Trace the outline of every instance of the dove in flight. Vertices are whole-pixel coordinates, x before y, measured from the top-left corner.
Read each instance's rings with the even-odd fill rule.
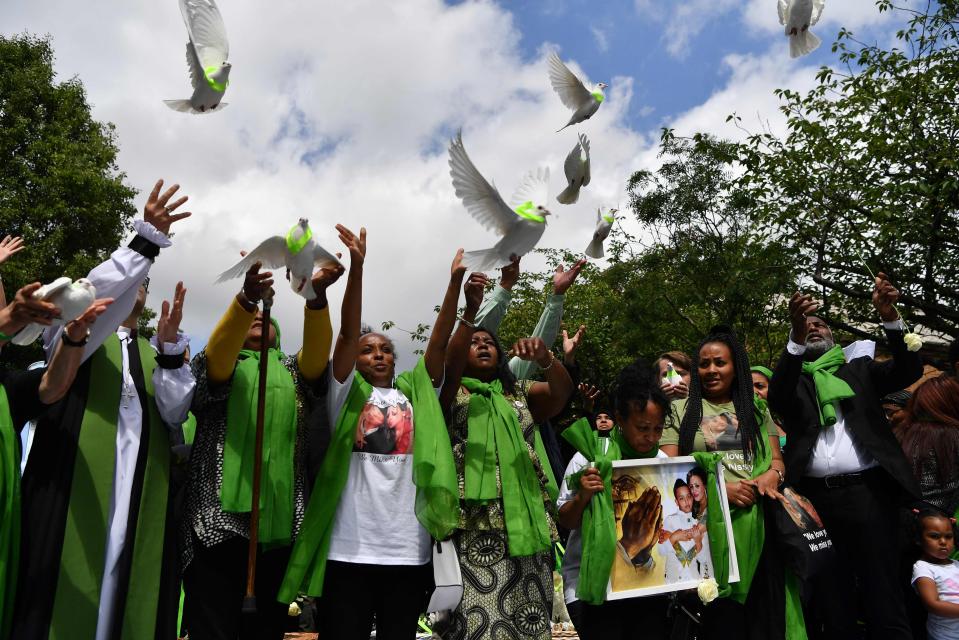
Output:
[[[554,52],[550,52],[548,59],[550,81],[553,88],[565,106],[574,111],[568,123],[558,131],[588,119],[598,110],[605,98],[604,90],[609,86],[601,82],[596,84],[593,90],[589,91],[580,79],[576,77]]]
[[[578,201],[580,188],[590,184],[590,143],[585,134],[579,134],[579,141],[568,155],[564,163],[564,170],[568,185],[557,197],[557,201],[562,204],[572,204]]]
[[[315,242],[312,237],[312,232],[306,218],[300,218],[297,224],[285,236],[274,236],[265,240],[233,266],[219,276],[216,282],[223,282],[230,279],[241,277],[257,262],[271,269],[282,267],[288,269],[291,288],[308,301],[316,298],[313,286],[307,286],[311,281],[315,268],[320,267],[342,266],[338,258]]]
[[[88,279],[80,278],[74,282],[68,277],[60,277],[36,290],[33,294],[34,299],[48,302],[56,306],[61,312],[60,318],[54,318],[51,326],[59,326],[64,325],[82,315],[95,301],[96,291],[95,287]],[[18,345],[29,345],[38,339],[47,327],[37,323],[30,323],[14,336],[12,343]]]
[[[166,105],[177,111],[196,114],[209,112],[228,105],[221,102],[228,85],[231,65],[227,60],[229,56],[229,45],[222,17],[214,0],[180,0],[180,10],[187,29],[189,39],[186,45],[186,56],[194,94],[187,100],[165,100]]]
[[[789,37],[791,58],[795,58],[810,53],[820,46],[821,40],[810,31],[809,27],[815,25],[820,19],[824,6],[824,0],[778,0],[778,11],[780,23],[785,26],[785,35]]]
[[[610,233],[614,222],[617,209],[610,209],[606,212],[604,207],[597,210],[597,218],[596,225],[591,242],[585,250],[585,254],[590,257],[596,259],[604,258],[604,248],[603,243]]]
[[[548,198],[549,169],[542,168],[529,172],[511,199],[511,204],[507,205],[496,188],[481,175],[467,154],[462,141],[461,132],[451,142],[449,149],[450,174],[455,192],[471,215],[486,228],[499,234],[501,238],[492,249],[465,252],[462,263],[471,271],[484,271],[508,265],[514,258],[523,256],[535,247],[545,230],[546,218],[550,213],[544,206]]]

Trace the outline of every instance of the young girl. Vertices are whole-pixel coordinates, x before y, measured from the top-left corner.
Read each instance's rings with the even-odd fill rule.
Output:
[[[929,640],[959,640],[959,562],[950,558],[955,548],[953,522],[939,511],[932,509],[924,509],[917,514],[921,558],[914,564],[912,583],[928,613],[927,632]]]

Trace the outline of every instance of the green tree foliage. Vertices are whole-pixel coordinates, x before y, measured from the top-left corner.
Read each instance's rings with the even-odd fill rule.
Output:
[[[8,298],[22,285],[36,280],[48,282],[64,274],[75,279],[84,276],[118,246],[135,211],[133,200],[135,191],[124,184],[125,175],[118,170],[116,137],[113,125],[97,122],[91,115],[84,88],[77,78],[57,83],[53,67],[53,50],[50,40],[22,35],[0,38],[0,212],[0,234],[24,236],[26,248],[3,266],[4,285]],[[17,358],[18,350],[10,349],[4,359]],[[25,357],[40,355],[38,350],[32,354],[21,354]]]
[[[788,128],[783,138],[766,132],[751,135],[739,154],[744,169],[741,184],[753,200],[754,222],[774,231],[800,254],[825,303],[827,321],[860,336],[873,336],[876,319],[869,302],[872,285],[869,270],[886,272],[903,293],[900,305],[908,322],[935,336],[959,338],[959,102],[955,96],[959,80],[959,51],[956,28],[959,3],[953,0],[931,3],[924,10],[896,7],[888,0],[877,1],[878,11],[896,11],[906,23],[891,49],[862,42],[843,29],[832,49],[840,54],[841,68],[820,68],[817,86],[804,95],[786,88],[777,91]]]

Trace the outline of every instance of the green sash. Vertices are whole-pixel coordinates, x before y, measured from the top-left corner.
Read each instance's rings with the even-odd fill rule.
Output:
[[[116,439],[122,381],[121,345],[116,334],[112,334],[90,358],[90,386],[80,429],[66,521],[60,568],[54,600],[49,640],[95,638],[106,545],[109,510],[113,488]],[[158,605],[157,589],[160,581],[168,498],[170,450],[166,428],[156,409],[152,376],[155,365],[155,352],[146,340],[139,338],[137,342],[147,395],[149,438],[135,537],[126,541],[133,546],[133,557],[121,633],[121,640],[138,640],[154,637]]]
[[[524,435],[513,406],[505,399],[501,382],[497,379],[488,384],[474,378],[462,377],[462,385],[470,391],[467,445],[465,454],[464,487],[465,500],[475,502],[487,502],[497,499],[495,470],[499,469],[504,515],[510,556],[526,556],[551,549],[552,541],[539,480],[528,452]],[[558,491],[538,428],[535,428],[534,449],[547,480],[547,491],[551,501],[555,503]]]
[[[289,545],[292,539],[293,509],[294,458],[297,429],[296,389],[292,375],[283,364],[285,357],[278,349],[270,349],[267,364],[267,383],[262,450],[262,483],[259,496],[261,513],[260,518],[259,541],[267,548]],[[227,428],[224,446],[222,480],[220,494],[222,509],[227,512],[249,513],[252,505],[252,490],[255,449],[257,398],[259,383],[259,351],[242,350],[234,371],[227,412]]]
[[[372,392],[372,387],[355,371],[352,384],[338,418],[328,450],[316,478],[299,536],[295,541],[285,576],[277,597],[280,603],[291,603],[300,592],[314,596],[322,595],[325,570],[337,508],[349,474],[357,422]],[[459,513],[458,485],[449,437],[438,399],[424,361],[421,357],[413,371],[403,373],[397,379],[396,385],[412,403],[414,415],[413,462],[413,481],[416,486],[415,515],[422,526],[436,539],[447,539],[457,524]]]
[[[615,428],[610,438],[603,438],[592,428],[586,418],[581,418],[562,432],[562,436],[597,468],[604,484],[603,492],[594,494],[583,513],[581,526],[582,550],[576,595],[579,600],[595,605],[602,604],[605,600],[610,573],[615,559],[617,538],[611,487],[613,460],[656,457],[659,450],[657,446],[647,452],[637,452],[626,442],[619,429]],[[578,488],[584,469],[566,478],[570,489]],[[604,453],[603,442],[609,443]]]
[[[834,425],[836,421],[836,405],[840,400],[852,397],[856,394],[847,382],[833,374],[846,362],[844,354],[840,346],[836,345],[813,362],[802,362],[802,372],[812,376],[816,391],[821,426],[826,427]]]
[[[5,388],[0,384],[0,638],[8,638],[16,595],[17,576],[19,565],[20,517],[20,460],[17,434],[12,421]]]

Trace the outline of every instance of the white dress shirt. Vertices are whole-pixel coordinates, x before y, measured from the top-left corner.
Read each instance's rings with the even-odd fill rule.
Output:
[[[858,441],[854,434],[846,429],[842,410],[839,401],[834,404],[836,412],[836,421],[833,425],[821,428],[805,471],[806,476],[818,478],[860,472],[878,466],[878,462],[870,455]],[[786,349],[790,354],[800,356],[806,352],[806,345],[795,343],[790,336]],[[883,327],[892,330],[902,330],[903,326],[900,319],[892,322],[884,322]]]

